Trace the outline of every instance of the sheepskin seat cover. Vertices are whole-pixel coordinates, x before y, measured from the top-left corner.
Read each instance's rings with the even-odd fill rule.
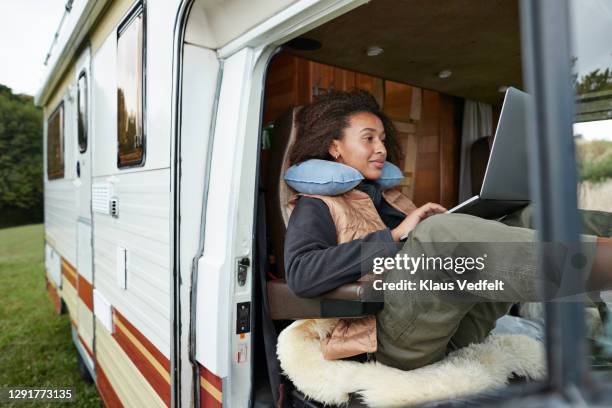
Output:
[[[471,345],[451,353],[442,361],[411,371],[400,370],[376,362],[362,363],[354,361],[324,360],[320,348],[320,339],[328,336],[338,319],[306,319],[296,321],[281,332],[278,339],[277,353],[283,371],[298,389],[308,397],[325,404],[346,404],[349,400],[349,394],[355,393],[366,405],[373,407],[396,407],[422,403],[426,401],[452,398],[480,392],[486,389],[503,386],[513,374],[536,380],[545,377],[545,360],[543,343],[524,335],[489,335],[483,343]]]

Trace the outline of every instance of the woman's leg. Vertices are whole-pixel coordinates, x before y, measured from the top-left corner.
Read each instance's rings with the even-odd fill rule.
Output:
[[[451,344],[457,348],[468,346],[469,344],[482,342],[495,327],[498,319],[507,314],[513,304],[512,302],[482,302],[474,305],[466,314],[460,322],[457,330],[451,338]]]
[[[483,302],[475,305],[469,310],[461,321],[457,330],[451,340],[453,345],[459,347],[463,347],[473,343],[477,343],[482,342],[489,333],[495,326],[497,320],[507,313],[513,303],[501,302]],[[579,210],[579,214],[582,222],[582,233],[599,236],[608,236],[612,235],[612,213],[600,211],[584,210]],[[504,224],[510,226],[526,228],[534,228],[533,213],[533,205],[530,204],[512,213],[500,220]]]
[[[603,237],[612,237],[612,212],[608,212],[591,210],[578,210],[582,225],[581,233]],[[527,228],[535,228],[533,209],[533,205],[529,204],[521,209],[514,212],[499,220],[506,225],[511,226]]]
[[[535,244],[535,232],[531,229],[507,226],[501,223],[461,214],[445,214],[431,217],[420,223],[412,233],[399,254],[406,254],[411,257],[418,257],[422,254],[429,257],[455,257],[458,251],[464,256],[478,257],[489,254],[486,268],[479,272],[479,277],[492,281],[499,279],[506,283],[502,297],[494,291],[474,293],[463,292],[454,302],[433,293],[430,298],[424,298],[408,291],[385,291],[385,308],[377,315],[378,342],[377,360],[400,369],[414,369],[436,361],[443,357],[450,339],[457,334],[457,342],[469,343],[474,333],[477,341],[494,327],[495,320],[506,313],[512,301],[533,300],[539,296],[538,287],[546,284],[536,272],[537,254]],[[386,281],[396,282],[416,277],[420,279],[426,278],[431,271],[418,271],[412,276],[408,270],[395,269],[387,272]],[[439,279],[459,278],[454,271],[434,271]],[[483,298],[499,302],[473,309],[477,304],[481,304]],[[593,253],[588,255],[586,268],[591,268]],[[466,316],[465,331],[459,327]]]
[[[415,369],[435,362],[442,359],[446,352],[449,341],[456,331],[465,314],[472,308],[474,304],[464,303],[458,303],[454,304],[434,299],[428,302],[412,299],[408,295],[405,299],[397,299],[393,301],[385,300],[385,307],[377,316],[377,343],[376,360],[386,365],[405,370]]]

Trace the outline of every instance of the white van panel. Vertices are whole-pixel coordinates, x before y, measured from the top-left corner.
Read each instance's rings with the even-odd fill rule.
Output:
[[[88,46],[81,54],[76,64],[73,102],[74,108],[74,113],[71,120],[73,128],[75,142],[73,147],[75,154],[72,166],[75,172],[75,192],[77,199],[77,206],[79,219],[84,219],[91,222],[91,170],[92,168],[91,157],[92,148],[91,143],[92,134],[91,129],[92,117],[91,106],[91,53]],[[84,73],[85,77],[85,84],[86,92],[85,97],[86,107],[86,121],[87,125],[86,140],[86,148],[84,152],[80,151],[79,143],[78,139],[79,135],[78,129],[79,117],[79,88],[78,84],[79,80]],[[79,173],[77,173],[77,164],[79,167]]]
[[[45,207],[44,211],[45,227],[45,234],[53,244],[55,249],[74,266],[76,267],[76,226],[77,212],[75,196],[75,190],[71,180],[61,179],[57,179],[50,182],[45,182]]]
[[[237,53],[225,61],[218,109],[209,188],[209,198],[206,211],[205,242],[203,256],[199,261],[199,271],[197,287],[196,359],[214,374],[225,378],[228,374],[228,347],[233,326],[231,319],[232,313],[230,306],[232,302],[234,256],[231,251],[237,213],[237,183],[240,169],[237,149],[244,124],[249,87],[252,50],[247,48]]]
[[[169,359],[170,353],[170,251],[169,202],[170,198],[168,169],[134,172],[120,175],[113,178],[114,195],[118,197],[119,217],[115,218],[104,214],[94,213],[94,255],[96,276],[95,287],[123,315]],[[127,254],[126,289],[121,288],[117,281],[117,247],[125,247]]]
[[[259,0],[255,2],[248,0],[221,1],[196,0],[193,5],[185,36],[185,41],[210,48],[218,48],[285,9],[299,0]],[[313,0],[308,0],[309,4]]]
[[[199,246],[205,175],[208,170],[207,161],[210,132],[219,72],[219,63],[213,50],[185,44],[183,52],[183,82],[182,95],[180,163],[181,168],[180,191],[180,242],[181,316],[181,343],[185,345],[189,344],[191,309],[190,298],[192,263],[197,254]],[[181,364],[181,397],[183,406],[191,406],[193,375],[192,367],[188,364]],[[189,348],[183,345],[180,352],[181,361],[189,361]]]
[[[50,245],[46,244],[45,247],[45,264],[48,274],[56,287],[57,288],[61,288],[61,261],[60,256]]]
[[[102,324],[106,328],[109,333],[114,333],[114,329],[112,315],[112,310],[110,302],[95,288],[93,291],[93,298],[94,312],[95,316]]]
[[[77,191],[74,185],[75,171],[74,167],[76,138],[74,134],[74,129],[71,123],[74,112],[70,96],[70,87],[66,92],[63,99],[64,113],[64,127],[63,131],[64,143],[64,177],[52,180],[47,179],[46,153],[45,155],[44,178],[44,219],[45,235],[52,244],[57,252],[62,256],[72,265],[76,267],[77,262],[76,255],[76,223],[78,216],[78,202]],[[46,145],[47,118],[45,118],[45,133],[44,144],[46,152]]]
[[[148,79],[146,86],[146,118],[145,122],[146,134],[146,148],[144,169],[165,168],[170,166],[170,129],[171,119],[173,46],[176,11],[180,2],[176,0],[164,0],[166,1],[147,2],[147,21],[153,22],[147,25],[147,37],[146,74]]]
[[[78,203],[79,197],[74,183],[76,182],[76,164],[78,148],[76,122],[76,81],[73,77],[67,90],[64,99],[64,136],[65,140],[64,151],[64,166],[65,164],[64,178],[73,181],[72,187],[74,191],[73,195],[76,203]]]
[[[77,235],[78,239],[77,244],[77,261],[76,265],[79,275],[83,276],[90,284],[93,280],[92,271],[92,257],[91,234],[92,231],[91,224],[88,220],[79,220],[77,223]]]
[[[117,74],[117,31],[113,30],[93,57],[94,125],[95,140],[93,177],[98,177],[164,168],[168,168],[170,164],[170,132],[172,89],[172,63],[175,14],[179,3],[176,1],[148,2],[146,6],[146,47],[145,70],[146,76],[144,113],[145,111],[145,152],[144,165],[121,169],[117,168]]]
[[[93,162],[92,177],[113,173],[117,171],[117,135],[116,131],[117,123],[117,107],[115,54],[116,56],[116,40],[112,34],[92,57],[92,109],[93,135],[90,141],[92,148]]]

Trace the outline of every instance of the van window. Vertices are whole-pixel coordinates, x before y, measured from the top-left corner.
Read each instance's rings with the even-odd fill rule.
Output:
[[[48,120],[47,127],[47,175],[49,180],[56,179],[64,177],[64,108],[62,103],[51,115]]]
[[[86,73],[82,72],[79,77],[77,85],[77,104],[78,110],[77,114],[78,118],[78,139],[79,151],[82,153],[86,152],[88,140],[88,100],[87,77]]]
[[[118,167],[124,167],[138,165],[142,165],[144,161],[144,149],[145,139],[143,123],[143,72],[144,32],[143,27],[144,17],[143,8],[139,7],[119,28],[117,50],[117,106],[118,110],[117,123],[118,151]]]

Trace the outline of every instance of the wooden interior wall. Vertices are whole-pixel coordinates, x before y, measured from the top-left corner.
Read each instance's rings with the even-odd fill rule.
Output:
[[[274,58],[269,67],[266,82],[263,123],[270,124],[292,107],[307,104],[313,101],[316,95],[333,90],[349,90],[355,87],[367,90],[374,95],[386,114],[391,118],[398,129],[399,137],[405,158],[400,165],[406,177],[405,181],[400,187],[418,206],[428,202],[438,202],[448,208],[457,204],[459,171],[459,158],[462,99],[432,91],[310,61],[282,53]],[[262,160],[262,176],[267,176],[266,155],[264,150]]]

